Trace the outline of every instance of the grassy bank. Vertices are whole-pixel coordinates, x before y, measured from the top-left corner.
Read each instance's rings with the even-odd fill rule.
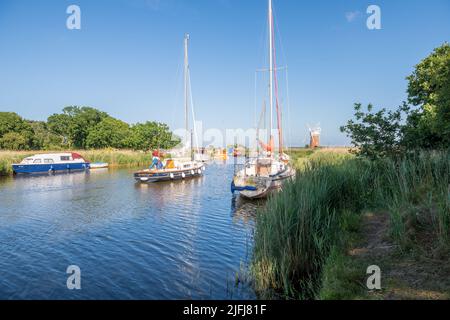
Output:
[[[300,169],[296,180],[285,187],[282,193],[270,199],[258,217],[252,271],[258,292],[265,298],[292,298],[296,299],[329,298],[353,298],[364,297],[367,291],[363,289],[366,267],[372,264],[370,253],[359,259],[351,256],[350,251],[366,240],[367,213],[372,212],[375,217],[386,216],[386,229],[381,238],[386,237],[394,249],[389,253],[392,261],[414,257],[419,252],[433,252],[435,259],[441,258],[446,259],[449,246],[450,218],[449,178],[450,170],[450,153],[421,153],[399,160],[381,160],[377,162],[364,161],[347,154],[316,152],[307,159],[299,158],[296,163]]]
[[[146,166],[151,163],[152,154],[128,150],[112,150],[106,149],[104,150],[83,150],[73,151],[82,155],[83,157],[92,162],[105,162],[109,163],[111,167],[131,167]],[[0,175],[8,175],[12,174],[12,169],[11,165],[14,163],[18,163],[25,157],[38,153],[51,153],[51,151],[40,152],[0,151]]]

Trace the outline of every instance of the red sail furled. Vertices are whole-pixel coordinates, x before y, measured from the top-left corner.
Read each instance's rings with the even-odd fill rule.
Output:
[[[283,152],[283,141],[282,124],[282,120],[281,109],[279,105],[278,88],[278,83],[276,57],[276,51],[275,46],[274,44],[273,49],[274,78],[275,86],[275,99],[276,103],[277,119],[278,132],[279,144],[279,150],[280,156]],[[274,28],[272,28],[272,39],[275,39]],[[272,25],[274,25],[274,20],[272,15],[271,17],[272,21]]]
[[[258,140],[259,143],[264,150],[268,152],[273,152],[275,148],[273,136],[271,136],[270,139],[269,144],[266,144],[260,140]]]

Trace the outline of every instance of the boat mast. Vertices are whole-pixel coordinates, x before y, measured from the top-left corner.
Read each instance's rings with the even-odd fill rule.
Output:
[[[185,107],[185,142],[187,146],[189,139],[189,131],[188,114],[189,104],[188,81],[189,73],[188,75],[189,70],[188,51],[189,34],[185,34],[184,43],[184,85]]]
[[[270,117],[269,140],[269,145],[272,146],[273,136],[272,138],[273,120],[273,71],[274,73],[273,66],[273,17],[272,4],[272,0],[269,0],[269,9],[268,13],[269,27],[269,75],[269,89],[270,111]],[[273,150],[271,150],[271,157],[273,157]]]

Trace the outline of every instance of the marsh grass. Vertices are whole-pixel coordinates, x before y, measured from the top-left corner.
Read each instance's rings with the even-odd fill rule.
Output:
[[[152,155],[148,153],[141,152],[129,150],[114,150],[107,149],[103,150],[99,150],[79,151],[80,154],[87,159],[92,162],[105,162],[109,163],[113,167],[136,167],[147,166],[151,163],[152,159]]]
[[[111,167],[140,167],[150,165],[152,157],[151,154],[147,153],[128,150],[123,150],[105,149],[103,150],[79,150],[73,151],[80,154],[91,162],[105,162],[109,163]],[[12,163],[18,163],[28,156],[40,153],[52,153],[52,151],[38,152],[4,151],[0,151],[0,175],[8,175],[12,174]],[[62,151],[53,151],[57,153]]]
[[[351,240],[352,233],[357,232],[361,214],[364,210],[375,209],[388,211],[390,215],[391,237],[406,251],[410,246],[419,245],[425,230],[427,239],[431,239],[433,247],[449,245],[450,216],[449,203],[449,183],[450,163],[449,152],[424,152],[408,156],[402,159],[373,162],[357,159],[350,155],[316,152],[307,159],[297,159],[298,173],[295,181],[287,184],[279,195],[272,197],[258,215],[255,236],[255,244],[252,269],[257,291],[264,298],[310,299],[318,297],[323,282],[323,276],[340,267],[346,267],[346,260],[341,256],[343,249]]]
[[[34,153],[26,152],[4,151],[0,151],[0,176],[3,176],[8,175],[13,173],[12,168],[12,164],[20,162],[24,158],[33,154]]]

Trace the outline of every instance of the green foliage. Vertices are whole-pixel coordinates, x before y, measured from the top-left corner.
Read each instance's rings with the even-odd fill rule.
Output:
[[[0,112],[0,149],[24,150],[31,149],[35,148],[35,142],[33,139],[34,134],[31,126],[24,120],[20,116],[15,113],[9,112]]]
[[[20,133],[12,132],[8,132],[1,137],[0,141],[0,145],[1,149],[10,150],[25,150],[29,149],[29,140],[27,137]]]
[[[353,299],[356,297],[364,297],[365,289],[363,285],[365,273],[367,265],[363,265],[358,261],[356,261],[344,253],[340,248],[335,246],[331,250],[329,255],[324,264],[321,287],[318,298],[322,300],[340,300]]]
[[[103,162],[107,163],[112,167],[139,167],[148,166],[152,161],[152,157],[151,153],[146,153],[137,151],[125,150],[121,150],[103,149],[101,150],[94,150],[78,151],[82,156],[92,162]]]
[[[86,148],[87,138],[91,130],[104,119],[108,117],[107,113],[98,110],[90,107],[69,106],[63,109],[63,113],[60,115],[52,115],[48,120],[50,129],[54,130],[53,132],[64,137],[68,140],[68,146],[71,148]]]
[[[405,144],[414,146],[419,145],[425,148],[441,148],[450,145],[450,46],[447,42],[440,47],[435,49],[432,54],[419,63],[415,68],[413,74],[408,77],[408,98],[409,103],[419,108],[410,113],[408,120],[408,125],[405,129]]]
[[[34,134],[33,139],[35,143],[36,148],[40,149],[51,150],[49,149],[56,150],[61,149],[62,140],[60,136],[53,133],[50,130],[47,123],[42,121],[30,121],[29,123],[32,129]]]
[[[406,106],[401,107],[396,111],[388,111],[384,109],[372,114],[373,106],[369,104],[367,108],[367,112],[363,111],[361,104],[355,104],[355,120],[349,120],[346,126],[340,127],[341,131],[346,133],[352,140],[352,144],[357,148],[354,152],[361,156],[373,159],[389,156],[393,156],[399,154],[401,150],[400,146],[402,126],[401,124],[402,116],[402,111],[408,110]]]
[[[128,146],[136,150],[163,149],[169,149],[175,146],[180,143],[180,140],[173,135],[170,131],[167,125],[155,122],[147,122],[143,124],[138,124],[134,125],[131,129],[132,133],[128,140]]]
[[[86,141],[86,148],[95,148],[100,149],[110,147],[119,149],[128,147],[126,140],[130,137],[130,128],[128,124],[120,120],[115,119],[111,117],[108,117],[104,119],[89,131]]]
[[[70,144],[69,139],[69,127],[71,123],[71,117],[67,114],[63,113],[61,114],[54,114],[49,117],[48,116],[47,123],[48,129],[54,134],[60,137],[61,143],[63,145],[68,145]]]
[[[270,297],[274,292],[284,297],[299,299],[310,299],[316,295],[321,281],[320,277],[324,263],[328,256],[331,248],[337,239],[339,222],[339,215],[344,211],[359,211],[366,204],[364,191],[370,183],[370,173],[367,169],[365,163],[354,159],[346,160],[348,156],[338,155],[333,155],[334,163],[324,159],[325,154],[305,164],[304,169],[298,172],[294,182],[286,184],[283,188],[283,192],[275,197],[270,198],[266,206],[258,216],[255,237],[253,272],[255,276],[257,289],[266,297]]]
[[[431,55],[426,58],[416,66],[414,72],[408,78],[408,104],[404,102],[402,106],[395,111],[387,111],[383,109],[375,113],[372,112],[372,105],[367,106],[367,112],[362,111],[361,104],[355,104],[355,120],[349,120],[346,126],[341,127],[341,131],[346,133],[352,139],[352,143],[357,147],[356,153],[372,159],[401,154],[407,150],[416,149],[446,149],[450,144],[450,46],[447,42],[440,47],[435,49]],[[403,117],[406,121],[402,122]]]
[[[164,149],[169,149],[180,143],[180,139],[174,136],[166,124],[151,122],[130,126],[126,123],[110,116],[106,113],[90,107],[83,107],[71,106],[63,109],[63,113],[51,115],[46,122],[38,121],[26,121],[16,114],[7,112],[0,112],[0,149],[21,150],[46,150],[77,149],[108,148],[144,150],[159,148]]]

